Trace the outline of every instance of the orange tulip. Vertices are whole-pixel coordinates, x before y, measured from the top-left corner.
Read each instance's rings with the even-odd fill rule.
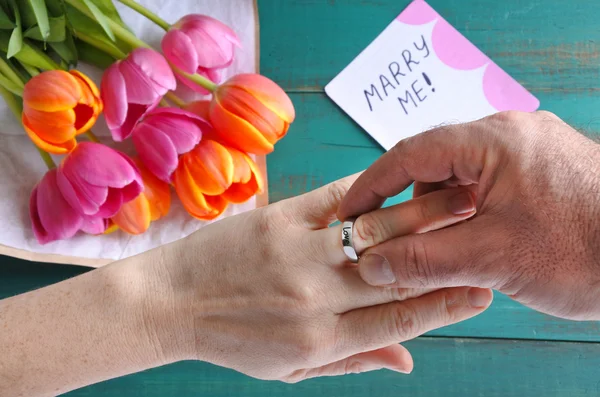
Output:
[[[130,234],[138,235],[144,232],[149,228],[151,221],[154,221],[168,214],[170,206],[170,186],[156,177],[145,168],[143,166],[140,161],[136,159],[135,162],[140,171],[144,185],[144,191],[138,195],[135,199],[122,205],[118,213],[111,218],[112,224]]]
[[[211,220],[221,215],[230,203],[243,203],[254,195],[263,191],[263,181],[260,171],[253,160],[246,154],[230,147],[225,146],[213,140],[203,139],[193,150],[181,156],[178,166],[174,174],[173,182],[177,193],[186,210],[193,216],[202,220]]]
[[[29,80],[24,87],[22,123],[28,135],[35,144],[41,149],[51,153],[60,154],[69,153],[76,145],[75,136],[85,132],[93,126],[102,111],[103,106],[98,89],[94,83],[85,75],[75,70],[68,71],[52,70],[41,73]]]
[[[273,151],[275,143],[285,136],[295,117],[295,112],[292,102],[285,92],[275,83],[262,75],[254,74],[241,74],[233,77],[216,89],[209,110],[209,118],[220,140],[235,148],[245,152],[257,154],[267,154]]]

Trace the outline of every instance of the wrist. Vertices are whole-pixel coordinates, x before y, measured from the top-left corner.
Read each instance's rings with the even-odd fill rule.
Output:
[[[161,365],[192,358],[195,342],[193,322],[193,317],[189,314],[190,304],[190,298],[185,289],[179,288],[178,283],[175,279],[176,275],[173,266],[176,258],[173,254],[173,243],[152,250],[126,260],[129,272],[135,273],[135,277],[140,285],[140,296],[135,305],[135,310],[142,320],[144,336],[150,343],[156,360]]]

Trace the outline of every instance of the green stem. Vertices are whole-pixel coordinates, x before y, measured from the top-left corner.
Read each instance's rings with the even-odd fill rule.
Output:
[[[143,41],[139,39],[132,33],[122,26],[111,19],[107,18],[106,20],[110,28],[117,37],[126,43],[136,48],[141,47],[152,48]],[[95,21],[96,19],[92,13],[84,3],[80,0],[65,0],[66,4],[67,3]]]
[[[183,71],[172,64],[170,64],[171,68],[178,74],[190,80],[211,92],[214,92],[218,85],[205,77],[198,74],[189,74]]]
[[[57,166],[56,165],[51,157],[48,153],[36,146],[36,148],[38,151],[42,159],[45,163],[47,167],[49,170],[54,168]]]
[[[143,6],[137,2],[133,0],[118,0],[123,4],[139,13],[147,18],[159,26],[167,32],[171,27],[171,25],[154,13]]]
[[[0,72],[4,75],[14,83],[22,87],[24,86],[24,84],[20,77],[18,75],[13,69],[5,60],[0,57]]]
[[[23,96],[23,87],[24,86],[15,84],[12,80],[10,80],[6,77],[4,75],[0,74],[0,86],[9,91],[13,94],[17,95],[21,97]]]
[[[89,129],[86,133],[87,137],[93,142],[98,143],[100,143],[100,141],[98,137],[90,130]]]
[[[186,106],[186,102],[177,96],[171,91],[170,91],[165,94],[165,97],[175,104],[176,106],[180,108],[184,108]]]
[[[19,100],[12,94],[3,87],[0,87],[0,96],[2,96],[7,105],[17,119],[21,121],[22,106],[22,102]],[[36,146],[36,150],[37,149],[42,159],[45,163],[49,170],[56,167],[56,166],[53,160],[49,154]]]
[[[29,75],[33,77],[38,75],[41,72],[36,68],[23,62],[19,61],[20,64],[25,70]]]
[[[94,37],[81,32],[82,31],[77,31],[76,34],[77,38],[86,43],[111,56],[116,59],[123,59],[128,55],[123,52],[117,47],[106,42],[98,39]]]

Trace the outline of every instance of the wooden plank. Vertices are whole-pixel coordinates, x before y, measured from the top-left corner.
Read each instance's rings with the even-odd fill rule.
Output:
[[[495,397],[516,397],[529,396],[564,397],[597,396],[600,392],[598,373],[600,366],[600,345],[596,344],[431,338],[421,338],[406,344],[413,354],[415,361],[415,371],[410,375],[403,375],[384,370],[365,374],[310,380],[293,385],[255,380],[232,371],[197,362],[184,362],[117,379],[69,393],[69,397],[109,397],[125,396],[129,397],[198,396],[222,397],[237,396],[276,396],[297,397],[316,396],[439,397],[478,396]]]
[[[600,2],[584,0],[532,0],[525,2],[518,0],[479,0],[475,1],[455,0],[429,0],[430,4],[457,29],[515,78],[536,94],[553,91],[566,93],[579,92],[591,98],[600,90],[599,68],[600,56],[600,32],[597,28],[597,17],[600,13]],[[285,88],[292,91],[319,91],[361,51],[409,4],[409,0],[382,0],[374,1],[352,0],[323,1],[317,0],[291,0],[285,1],[259,0],[261,27],[261,58],[262,72],[272,77]]]
[[[496,293],[495,300],[491,308],[480,316],[465,322],[431,332],[429,336],[500,338],[509,338],[541,340],[600,341],[600,322],[577,322],[563,320],[541,314],[527,308],[515,302],[502,294]],[[89,270],[84,267],[34,263],[7,257],[0,256],[0,299],[70,278]]]

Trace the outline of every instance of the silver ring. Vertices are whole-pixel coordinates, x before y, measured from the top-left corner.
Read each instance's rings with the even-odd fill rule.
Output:
[[[359,258],[355,249],[353,239],[353,228],[356,218],[348,218],[343,222],[342,227],[342,244],[343,250],[349,261],[353,263],[357,263]]]

